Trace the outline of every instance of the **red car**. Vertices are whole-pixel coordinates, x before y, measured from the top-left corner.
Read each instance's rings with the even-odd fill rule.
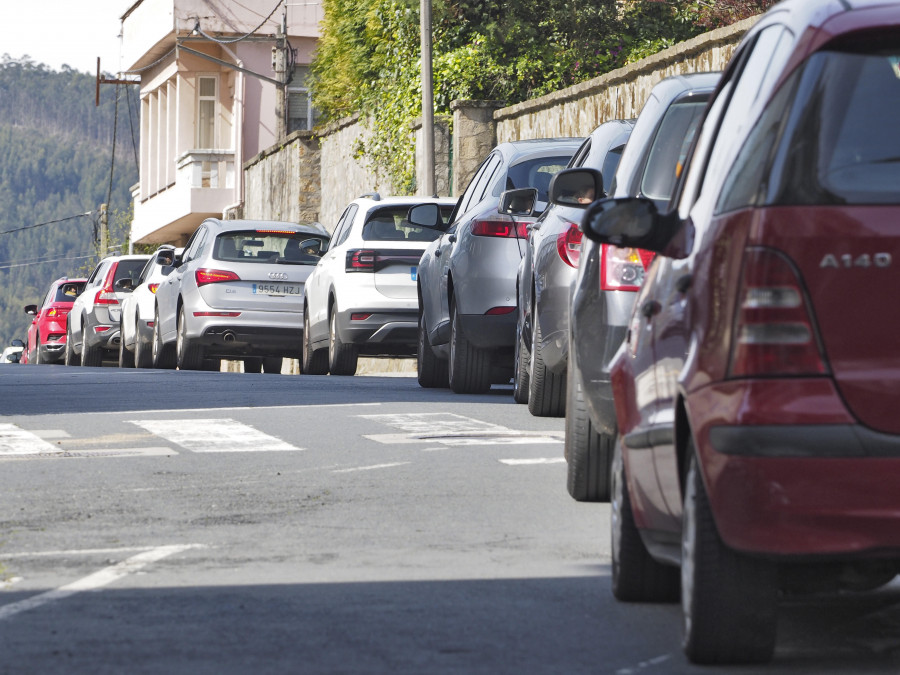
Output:
[[[83,289],[86,282],[85,278],[69,279],[64,277],[53,282],[40,307],[33,305],[24,306],[25,312],[34,317],[28,330],[25,353],[22,363],[39,364],[58,363],[64,355],[66,338],[67,316],[74,301]]]
[[[682,599],[685,653],[694,663],[763,662],[774,656],[778,594],[877,588],[900,572],[900,325],[891,310],[900,281],[900,156],[900,3],[896,0],[789,0],[774,5],[744,37],[712,98],[677,188],[674,213],[660,214],[649,200],[638,198],[597,201],[585,213],[586,234],[598,241],[653,250],[660,254],[647,273],[625,341],[612,366],[613,389],[620,433],[612,467],[612,583],[615,597],[632,602]]]

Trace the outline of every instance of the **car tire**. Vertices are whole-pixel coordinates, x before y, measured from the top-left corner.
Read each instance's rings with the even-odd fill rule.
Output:
[[[621,447],[621,438],[616,443],[613,460],[611,510],[611,528],[612,592],[616,599],[625,602],[677,602],[679,595],[679,568],[660,563],[651,557],[644,544],[634,521]]]
[[[545,417],[561,417],[565,415],[566,373],[556,374],[545,366],[542,355],[542,334],[537,314],[533,311],[533,336],[530,363],[530,369],[528,403],[529,412],[534,416]]]
[[[162,336],[159,328],[160,324],[159,321],[158,308],[154,318],[153,338],[151,343],[152,355],[152,363],[154,368],[159,369],[174,369],[176,365],[175,351],[173,346],[162,341]]]
[[[337,330],[336,319],[337,311],[333,309],[330,316],[329,325],[329,340],[328,359],[330,375],[343,376],[350,376],[355,375],[358,363],[358,350],[356,345],[342,343]]]
[[[567,378],[567,395],[565,429],[564,452],[567,463],[567,490],[572,498],[581,502],[609,502],[610,495],[611,466],[615,437],[595,431],[585,401],[580,373],[574,363],[570,362],[570,371]]]
[[[204,359],[204,348],[196,343],[198,342],[187,337],[186,314],[183,305],[179,310],[177,327],[176,342],[175,346],[177,367],[181,370],[200,370]]]
[[[85,318],[82,319],[83,341],[81,359],[81,365],[87,367],[102,367],[103,353],[102,348],[97,346],[93,347],[88,344],[84,334],[87,327],[87,323]]]
[[[312,375],[324,375],[328,373],[328,353],[326,349],[322,349],[314,350],[311,345],[308,314],[308,310],[304,306],[304,324],[302,348],[301,363],[301,373]]]
[[[283,361],[283,357],[264,357],[262,363],[263,370],[265,373],[276,374],[280,374],[282,371]]]
[[[67,332],[65,349],[64,354],[64,364],[67,366],[80,366],[80,356],[74,350],[74,342],[70,327],[67,324]]]
[[[151,368],[153,364],[152,361],[152,353],[148,346],[141,338],[140,332],[137,325],[135,331],[134,360],[134,366],[137,368]]]
[[[134,352],[130,351],[125,347],[124,338],[124,332],[120,321],[120,336],[118,360],[118,366],[121,368],[135,368],[135,357]]]
[[[35,351],[34,360],[33,362],[37,365],[45,365],[53,362],[45,356],[44,350],[42,350],[41,345],[40,335],[36,333]]]
[[[423,312],[419,314],[417,349],[417,379],[420,386],[424,388],[444,388],[449,386],[449,377],[448,362],[436,356],[429,341]]]
[[[514,383],[513,396],[516,403],[523,404],[527,404],[529,399],[530,361],[530,354],[524,343],[521,328],[517,327],[516,349],[514,353]]]
[[[471,344],[463,334],[457,309],[455,299],[450,304],[451,323],[449,373],[449,387],[454,393],[461,394],[483,393],[489,391],[491,384],[491,354],[486,350],[480,349]]]
[[[689,660],[697,664],[764,663],[773,657],[776,639],[777,583],[777,568],[774,563],[742,554],[725,546],[718,534],[695,454],[690,447],[689,466],[685,482],[682,537],[682,560],[681,577],[684,626],[684,651]]]

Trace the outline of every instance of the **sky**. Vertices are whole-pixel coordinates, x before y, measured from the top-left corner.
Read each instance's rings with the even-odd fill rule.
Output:
[[[42,63],[54,70],[61,70],[63,63],[80,72],[96,74],[96,58],[101,57],[101,71],[115,74],[123,67],[120,63],[120,18],[136,0],[0,0],[0,56],[7,54],[15,60],[27,55],[36,63]]]

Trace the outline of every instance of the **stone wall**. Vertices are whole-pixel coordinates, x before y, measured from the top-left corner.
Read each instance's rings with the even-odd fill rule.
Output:
[[[493,117],[497,143],[522,139],[576,136],[586,136],[601,123],[613,119],[625,119],[637,117],[652,87],[664,77],[695,72],[722,71],[744,34],[757,19],[751,18],[728,27],[709,32],[630,65],[577,85],[512,106],[497,110]]]
[[[308,131],[297,131],[288,136],[283,143],[268,149],[250,160],[244,165],[245,195],[242,216],[251,219],[282,220],[292,222],[312,222],[320,220],[321,189],[319,139],[318,135]]]
[[[497,138],[493,119],[496,111],[503,106],[500,101],[478,101],[456,100],[451,102],[451,109],[453,113],[453,122],[452,153],[453,159],[452,196],[460,196],[472,178],[479,165],[497,143]]]
[[[450,143],[451,135],[450,131],[451,117],[438,115],[434,118],[434,171],[435,193],[440,196],[449,196],[451,187],[451,152]],[[412,124],[412,131],[414,135],[416,147],[416,175],[417,195],[427,196],[424,191],[424,185],[426,184],[424,154],[425,141],[423,119],[419,118]]]

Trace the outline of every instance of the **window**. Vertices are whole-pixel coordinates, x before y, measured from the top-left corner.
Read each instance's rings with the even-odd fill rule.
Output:
[[[442,233],[442,229],[421,227],[410,223],[406,218],[410,205],[405,205],[382,207],[369,213],[362,232],[363,241],[378,240],[396,240],[429,242],[438,238]],[[446,223],[452,211],[453,206],[440,206],[443,223]]]
[[[218,79],[214,76],[200,76],[198,80],[198,92],[197,147],[203,149],[211,149],[216,147],[216,107],[218,95],[217,89]]]
[[[294,68],[292,81],[287,89],[287,129],[289,133],[298,130],[308,130],[313,128],[318,118],[317,112],[312,106],[311,94],[307,86],[309,71],[309,66],[298,66]]]
[[[706,96],[694,96],[683,102],[677,102],[669,107],[660,125],[647,159],[639,191],[657,203],[658,208],[664,208],[671,198],[675,184],[686,157],[706,104]]]
[[[524,160],[509,167],[505,182],[499,182],[494,186],[493,196],[499,196],[504,190],[508,190],[532,187],[538,189],[538,201],[547,202],[550,181],[557,172],[565,168],[571,158],[567,156],[551,156]]]

